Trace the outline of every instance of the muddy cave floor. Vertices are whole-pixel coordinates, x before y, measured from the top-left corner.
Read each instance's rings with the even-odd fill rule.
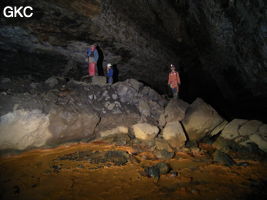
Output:
[[[136,200],[153,199],[201,199],[212,199],[216,200],[229,199],[265,199],[267,196],[266,186],[267,170],[267,161],[245,160],[241,160],[235,159],[236,162],[244,162],[248,164],[241,166],[235,165],[230,167],[215,163],[202,151],[183,151],[177,152],[173,159],[163,160],[171,167],[172,171],[159,177],[147,177],[143,170],[147,166],[152,166],[162,161],[155,158],[151,152],[142,152],[136,153],[136,150],[128,146],[117,146],[98,141],[90,143],[79,143],[65,144],[55,148],[45,149],[38,149],[32,150],[15,155],[5,155],[0,158],[0,199],[32,199],[36,200],[49,199],[79,199],[83,200],[88,199],[92,200],[105,199],[121,199],[125,200],[130,199]],[[112,155],[108,159],[105,155]]]

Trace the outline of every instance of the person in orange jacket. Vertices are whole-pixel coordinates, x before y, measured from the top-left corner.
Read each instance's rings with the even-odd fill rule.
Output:
[[[179,74],[175,69],[175,67],[172,63],[170,67],[171,71],[169,74],[168,81],[168,82],[169,87],[172,89],[173,97],[176,98],[178,97],[179,90],[179,86],[181,83]]]

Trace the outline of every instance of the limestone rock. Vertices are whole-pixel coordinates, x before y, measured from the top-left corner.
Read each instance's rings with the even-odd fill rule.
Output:
[[[46,144],[48,140],[52,137],[52,134],[48,128],[50,123],[49,122],[49,116],[43,113],[39,110],[35,110],[29,111],[21,109],[22,110],[17,110],[13,112],[8,113],[5,115],[1,116],[0,129],[0,150],[9,149],[23,150],[32,147],[40,147]]]
[[[112,98],[113,100],[117,100],[118,96],[117,94],[112,94]]]
[[[113,110],[116,105],[115,103],[107,102],[106,101],[105,106],[106,108],[111,111],[112,110]]]
[[[161,128],[163,128],[166,124],[167,122],[165,117],[165,113],[163,113],[165,112],[161,113],[158,121],[160,129]]]
[[[170,165],[166,163],[162,162],[158,163],[155,165],[155,166],[160,169],[160,174],[167,174],[171,169]]]
[[[58,81],[56,77],[51,77],[45,81],[45,85],[46,83],[50,88],[54,88],[58,83]]]
[[[260,126],[257,134],[261,136],[263,139],[267,141],[267,124],[262,124],[264,125]]]
[[[176,121],[174,122],[168,122],[164,128],[163,131],[163,138],[169,143],[171,147],[175,148],[179,148],[183,147],[187,139],[183,129],[180,123],[181,122]]]
[[[155,166],[150,166],[152,167],[145,167],[144,171],[145,175],[148,175],[146,176],[151,177],[159,179],[160,177],[160,170],[159,168]]]
[[[165,150],[156,150],[154,153],[155,156],[159,159],[165,160],[173,158],[175,154],[174,152]]]
[[[95,128],[99,121],[99,117],[93,111],[85,113],[86,112],[81,111],[77,113],[66,109],[65,107],[63,111],[63,109],[55,110],[51,111],[50,114],[49,118],[50,120],[49,129],[52,134],[52,137],[48,143],[57,144],[69,141],[85,139],[92,139],[95,137],[94,134]]]
[[[111,97],[109,95],[107,90],[105,90],[102,94],[101,98],[105,99],[105,101],[109,100]]]
[[[166,140],[159,138],[155,138],[155,145],[156,149],[161,151],[164,150],[169,151],[167,152],[172,152],[173,150],[170,146],[168,142]]]
[[[132,126],[135,136],[137,139],[146,140],[150,140],[155,138],[159,132],[159,128],[155,126],[151,125],[147,123],[139,123],[137,124],[136,124]]]
[[[104,76],[94,76],[90,77],[90,83],[94,85],[102,86],[106,85],[106,77]]]
[[[259,128],[262,124],[262,122],[255,120],[251,120],[247,122],[240,127],[239,131],[240,135],[244,136],[248,136],[253,134],[254,133],[258,132]]]
[[[118,145],[120,146],[127,145],[131,139],[130,138],[127,134],[122,133],[120,134],[115,134],[109,135],[100,139],[100,141],[102,141],[112,144]]]
[[[140,100],[139,104],[138,105],[138,109],[141,114],[142,115],[146,117],[150,116],[151,112],[150,114],[150,108],[147,102],[143,100]]]
[[[188,108],[186,112],[184,120],[182,122],[190,140],[198,140],[202,138],[211,132],[215,128],[225,120],[209,105],[205,103],[202,99],[198,98],[188,107]]]
[[[128,134],[128,127],[124,126],[119,126],[117,127],[109,130],[103,131],[102,131],[99,133],[100,137],[104,137],[116,134]]]
[[[135,79],[127,79],[127,82],[138,92],[140,91],[138,90],[142,87],[143,87],[144,84],[140,82]]]
[[[258,145],[259,148],[265,152],[267,152],[267,140],[264,140],[260,135],[254,134],[249,137],[250,141],[251,141]]]
[[[32,89],[37,89],[37,88],[39,84],[37,83],[31,83],[30,86]]]
[[[139,121],[140,117],[141,116],[135,113],[125,114],[127,113],[115,114],[112,113],[101,116],[101,120],[95,130],[96,133],[101,133],[99,132],[115,129],[118,127],[131,127]]]
[[[166,118],[166,122],[178,121],[182,121],[184,119],[186,110],[188,108],[189,104],[180,99],[172,99],[168,104],[165,109],[164,114]]]
[[[150,100],[149,99],[148,104],[150,108],[150,117],[154,119],[158,122],[159,122],[160,116],[164,111],[164,107],[159,104],[159,103],[155,101]]]
[[[131,103],[136,99],[137,95],[137,91],[133,88],[130,85],[130,84],[125,81],[126,82],[119,82],[113,85],[113,88],[115,88],[119,97],[120,97],[120,101],[123,103]]]
[[[222,137],[218,137],[216,141],[212,144],[213,147],[217,149],[227,153],[235,151],[233,152],[239,152],[241,150],[241,146],[233,140],[225,139]]]
[[[160,102],[162,101],[162,97],[154,90],[151,88],[147,86],[145,86],[140,92],[140,94],[144,97],[149,97],[150,100],[151,98],[151,100]]]
[[[233,141],[237,143],[243,143],[249,140],[249,137],[247,136],[239,136],[233,139]]]
[[[212,131],[209,135],[212,136],[214,136],[221,132],[223,129],[224,131],[224,129],[228,123],[228,121],[224,120],[226,121],[224,121],[220,124],[213,130]]]
[[[236,164],[234,160],[227,154],[219,150],[216,150],[214,154],[214,161],[227,166],[231,166],[235,164]]]
[[[11,81],[11,79],[9,78],[2,78],[0,81],[1,85],[2,84],[10,83]]]
[[[248,121],[249,120],[239,119],[235,119],[233,120],[229,123],[227,124],[223,130],[221,135],[220,136],[226,139],[233,139],[239,136],[239,131],[240,127]]]

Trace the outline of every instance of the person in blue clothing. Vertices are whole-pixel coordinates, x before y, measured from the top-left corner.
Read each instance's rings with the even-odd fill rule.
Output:
[[[88,65],[88,70],[89,76],[93,76],[98,75],[97,67],[97,63],[99,56],[99,54],[96,48],[96,44],[94,44],[88,47],[90,48],[87,49]]]
[[[109,85],[110,84],[114,83],[113,82],[113,69],[111,64],[109,62],[107,65],[107,74],[106,74]]]

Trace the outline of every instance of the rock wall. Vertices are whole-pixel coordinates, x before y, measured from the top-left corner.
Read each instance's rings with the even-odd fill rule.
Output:
[[[195,95],[197,93],[218,108],[223,106],[217,106],[215,102],[222,105],[229,104],[219,111],[224,112],[229,106],[234,111],[232,116],[242,116],[246,118],[252,118],[256,116],[261,116],[261,119],[265,119],[266,112],[261,109],[266,109],[263,103],[266,99],[266,85],[267,87],[266,72],[267,67],[266,62],[266,16],[266,3],[261,0],[252,1],[250,0],[218,0],[214,1],[210,0],[202,0],[200,1],[178,1],[184,3],[184,7],[178,6],[181,10],[185,7],[184,14],[186,22],[187,33],[193,46],[193,54],[198,56],[198,60],[195,61],[192,56],[182,59],[190,67],[183,69],[188,71],[184,85],[185,89],[190,91],[188,99],[196,98]],[[220,89],[222,96],[218,96],[217,91]],[[195,66],[189,64],[190,62],[197,62]],[[207,88],[204,86],[212,84],[212,81],[214,85]],[[191,85],[190,82],[198,82]],[[208,95],[207,93],[212,93],[215,95]],[[220,102],[221,98],[225,103]],[[194,76],[195,72],[199,74]]]

